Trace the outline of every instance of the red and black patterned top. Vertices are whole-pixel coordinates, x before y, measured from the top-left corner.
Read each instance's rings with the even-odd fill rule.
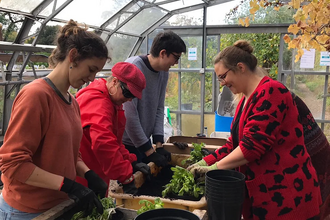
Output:
[[[239,171],[246,175],[246,184],[248,195],[243,206],[243,213],[244,219],[272,219],[283,220],[285,219],[296,220],[308,219],[315,216],[319,213],[319,207],[322,203],[321,199],[319,186],[315,170],[305,146],[302,126],[298,121],[298,112],[290,92],[283,84],[268,77],[264,77],[250,97],[247,101],[240,118],[239,123],[239,146],[242,151],[245,158],[249,163],[243,166],[239,167]],[[213,164],[228,155],[236,146],[233,146],[233,140],[231,136],[227,143],[212,154],[204,158],[208,165]],[[238,105],[235,116],[234,121],[241,106],[244,102],[244,97]]]

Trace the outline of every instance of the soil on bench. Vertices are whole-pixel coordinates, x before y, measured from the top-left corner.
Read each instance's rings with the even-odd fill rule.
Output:
[[[173,172],[170,168],[174,166],[169,165],[167,166],[162,168],[160,172],[159,172],[157,176],[152,176],[150,180],[146,180],[144,184],[140,187],[138,191],[138,195],[144,195],[163,198],[162,197],[162,192],[165,188],[165,185],[169,183],[172,178]],[[198,197],[200,198],[196,198],[193,196],[180,196],[172,194],[167,196],[164,198],[175,199],[180,199],[194,201],[198,201],[200,200],[202,196]]]

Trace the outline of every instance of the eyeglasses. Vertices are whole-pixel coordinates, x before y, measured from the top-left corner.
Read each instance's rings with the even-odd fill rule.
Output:
[[[224,74],[220,75],[218,75],[218,80],[220,83],[225,82],[226,83],[225,79],[227,75],[227,73],[232,69],[228,69]]]
[[[175,58],[177,62],[180,58],[180,56],[175,54],[172,52],[171,53]]]
[[[120,86],[122,90],[122,93],[124,97],[129,99],[130,98],[135,98],[135,96],[126,88],[125,87],[123,83],[121,82],[120,81]]]

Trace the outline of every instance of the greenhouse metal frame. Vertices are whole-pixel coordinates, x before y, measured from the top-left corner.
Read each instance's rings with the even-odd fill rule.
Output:
[[[201,38],[201,51],[200,66],[196,68],[188,68],[181,65],[181,58],[177,67],[169,70],[178,74],[178,109],[171,109],[171,113],[176,115],[176,124],[181,131],[182,115],[200,115],[200,121],[199,130],[202,134],[205,124],[204,115],[213,115],[218,105],[217,99],[219,92],[219,85],[213,68],[208,67],[206,63],[207,57],[207,37],[214,37],[218,40],[216,51],[220,51],[221,36],[225,34],[258,33],[278,33],[281,37],[279,48],[278,73],[277,79],[287,85],[290,89],[294,90],[297,76],[302,75],[319,75],[324,76],[324,85],[323,94],[319,97],[322,101],[321,114],[316,119],[324,130],[326,125],[329,125],[330,121],[326,116],[328,92],[328,86],[329,66],[323,71],[296,70],[293,55],[291,61],[293,68],[289,69],[283,68],[283,54],[286,46],[282,38],[287,32],[288,24],[257,24],[246,27],[238,25],[211,25],[207,24],[208,11],[210,7],[218,6],[230,2],[230,0],[116,0],[109,1],[103,0],[94,1],[105,6],[99,13],[102,19],[89,21],[93,17],[98,18],[98,12],[92,12],[95,16],[85,15],[85,20],[72,18],[81,23],[85,23],[89,28],[97,33],[108,43],[114,35],[124,36],[133,40],[133,44],[129,51],[122,59],[139,54],[141,50],[147,53],[150,48],[150,37],[155,31],[166,30],[172,30],[182,37],[192,37],[196,36]],[[37,44],[40,33],[50,21],[59,24],[65,24],[69,18],[66,12],[74,11],[79,15],[78,9],[82,12],[87,11],[94,4],[92,0],[89,5],[84,5],[81,0],[0,0],[0,12],[8,14],[19,15],[24,18],[16,37],[13,42],[0,41],[0,51],[11,51],[10,58],[5,67],[1,66],[2,79],[0,85],[3,89],[3,105],[1,106],[3,113],[0,119],[2,123],[0,136],[3,137],[9,121],[12,105],[15,97],[23,85],[28,83],[32,80],[25,80],[25,66],[32,62],[32,58],[36,52],[50,52],[56,47],[52,45],[41,45]],[[182,110],[181,73],[200,74],[200,110]],[[196,11],[197,9],[202,13],[201,22],[197,25],[183,25],[179,26],[163,25],[173,16]],[[205,74],[212,74],[212,105],[211,110],[205,111]],[[33,64],[30,72],[34,78],[48,74],[51,70],[36,71]],[[21,57],[21,67],[17,70],[13,69],[19,57]],[[103,72],[111,70],[111,65],[105,65]],[[31,31],[37,23],[39,25],[36,32]],[[34,40],[29,44],[25,43],[30,37]],[[106,13],[102,11],[108,7],[112,9]],[[5,62],[1,59],[0,64]]]

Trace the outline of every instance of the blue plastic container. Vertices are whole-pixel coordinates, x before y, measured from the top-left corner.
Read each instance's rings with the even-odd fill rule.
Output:
[[[217,111],[215,111],[215,131],[222,132],[230,132],[231,122],[232,124],[233,117],[221,116],[217,114]]]

